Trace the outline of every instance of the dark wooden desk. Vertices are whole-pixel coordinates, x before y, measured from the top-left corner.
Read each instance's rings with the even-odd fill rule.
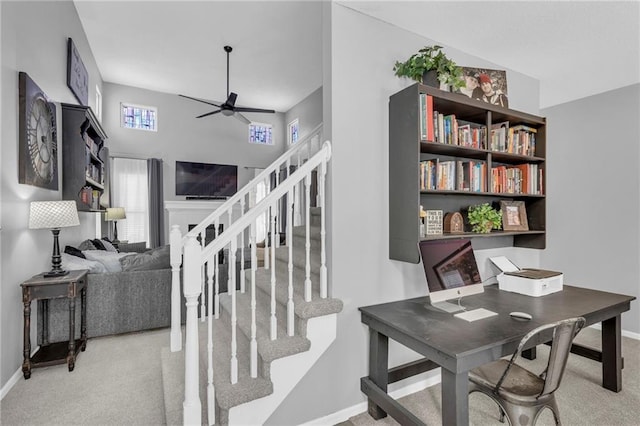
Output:
[[[369,376],[361,378],[361,390],[368,396],[368,412],[375,419],[385,417],[388,413],[403,425],[425,424],[386,393],[388,384],[441,366],[442,419],[444,425],[468,425],[468,371],[513,352],[524,335],[540,325],[577,316],[585,317],[587,326],[602,321],[602,351],[576,346],[572,352],[601,361],[603,374],[603,387],[616,392],[621,391],[621,314],[630,309],[630,303],[636,297],[568,286],[561,292],[541,297],[531,297],[499,290],[495,285],[485,287],[485,293],[463,298],[462,304],[469,309],[484,307],[500,315],[469,323],[430,306],[428,296],[360,308],[362,322],[368,325],[370,334],[369,351]],[[388,370],[388,342],[390,338],[423,355],[425,359]],[[511,311],[529,312],[534,318],[530,321],[519,321],[508,316]],[[544,344],[545,339],[530,344]]]
[[[63,363],[67,363],[69,371],[73,371],[77,354],[79,350],[85,351],[87,338],[86,329],[86,280],[87,270],[70,271],[66,276],[46,278],[40,273],[21,284],[24,309],[24,326],[23,330],[24,342],[22,371],[25,379],[29,379],[31,375],[31,368],[46,366]],[[69,342],[48,343],[48,299],[63,298],[69,298]],[[34,355],[30,356],[31,349],[30,332],[31,301],[37,299],[42,301],[43,323],[42,345]],[[75,303],[79,291],[81,295],[81,335],[79,340],[75,340]]]

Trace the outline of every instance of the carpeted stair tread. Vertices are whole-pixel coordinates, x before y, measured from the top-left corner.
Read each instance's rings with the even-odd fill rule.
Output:
[[[311,273],[310,277],[312,284],[312,301],[307,303],[304,299],[304,288],[305,272],[297,268],[293,268],[293,287],[294,291],[293,296],[294,308],[296,316],[304,320],[316,317],[340,312],[344,304],[339,299],[327,298],[320,298],[319,289],[319,273]],[[285,266],[276,267],[276,299],[279,304],[286,306],[288,299],[288,268]],[[271,270],[267,270],[260,268],[256,270],[256,287],[267,294],[270,294],[271,288]],[[245,285],[248,292],[250,288],[250,284],[251,275],[247,272]]]
[[[256,338],[259,356],[264,362],[269,363],[276,359],[307,351],[310,347],[309,340],[301,336],[288,336],[286,330],[286,311],[281,309],[277,314],[277,340],[270,340],[270,301],[265,294],[256,297]],[[236,308],[237,326],[248,340],[251,335],[251,321],[250,292],[242,293],[237,292],[236,297]],[[225,315],[230,316],[231,306],[231,295],[225,294],[220,297],[221,308],[226,311]],[[265,373],[269,371],[269,366],[265,366]]]
[[[238,368],[238,380],[237,384],[231,384],[230,376],[231,364],[231,327],[226,321],[219,319],[213,321],[213,356],[214,364],[213,381],[216,394],[216,400],[219,407],[226,410],[232,407],[269,395],[273,392],[273,385],[271,381],[263,377],[251,378],[249,368],[249,342],[242,333],[236,333]],[[200,358],[205,364],[204,372],[201,376],[207,381],[207,321],[200,323]],[[204,396],[202,401],[206,402]]]

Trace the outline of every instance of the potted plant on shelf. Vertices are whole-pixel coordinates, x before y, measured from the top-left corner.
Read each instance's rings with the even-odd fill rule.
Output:
[[[426,46],[418,51],[418,53],[412,55],[404,62],[396,61],[394,68],[395,75],[399,77],[407,77],[419,82],[435,87],[440,87],[440,82],[457,89],[465,85],[462,68],[444,54],[441,46],[435,45],[433,46]]]
[[[467,216],[469,224],[472,226],[472,231],[479,233],[489,233],[493,229],[499,229],[502,224],[502,212],[493,208],[489,203],[485,203],[469,207]]]

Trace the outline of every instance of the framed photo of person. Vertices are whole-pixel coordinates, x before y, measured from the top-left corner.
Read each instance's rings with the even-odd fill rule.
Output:
[[[502,201],[500,202],[502,214],[503,230],[506,231],[516,231],[529,230],[525,205],[524,201]]]
[[[504,107],[508,107],[508,96],[506,71],[481,68],[466,67],[462,67],[465,81],[465,86],[457,90],[457,92],[473,99]]]

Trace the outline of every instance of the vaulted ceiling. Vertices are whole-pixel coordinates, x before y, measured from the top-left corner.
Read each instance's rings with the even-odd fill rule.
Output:
[[[285,111],[322,85],[322,20],[321,3],[316,1],[143,1],[133,2],[76,0],[75,4],[104,81],[220,101],[226,99],[226,55],[222,46],[231,44],[230,89],[239,95],[237,104]],[[494,1],[441,2],[431,1],[357,1],[341,0],[339,4],[465,52],[539,79],[541,92],[540,105],[546,107],[640,82],[640,3],[636,1],[613,2],[551,1]]]

